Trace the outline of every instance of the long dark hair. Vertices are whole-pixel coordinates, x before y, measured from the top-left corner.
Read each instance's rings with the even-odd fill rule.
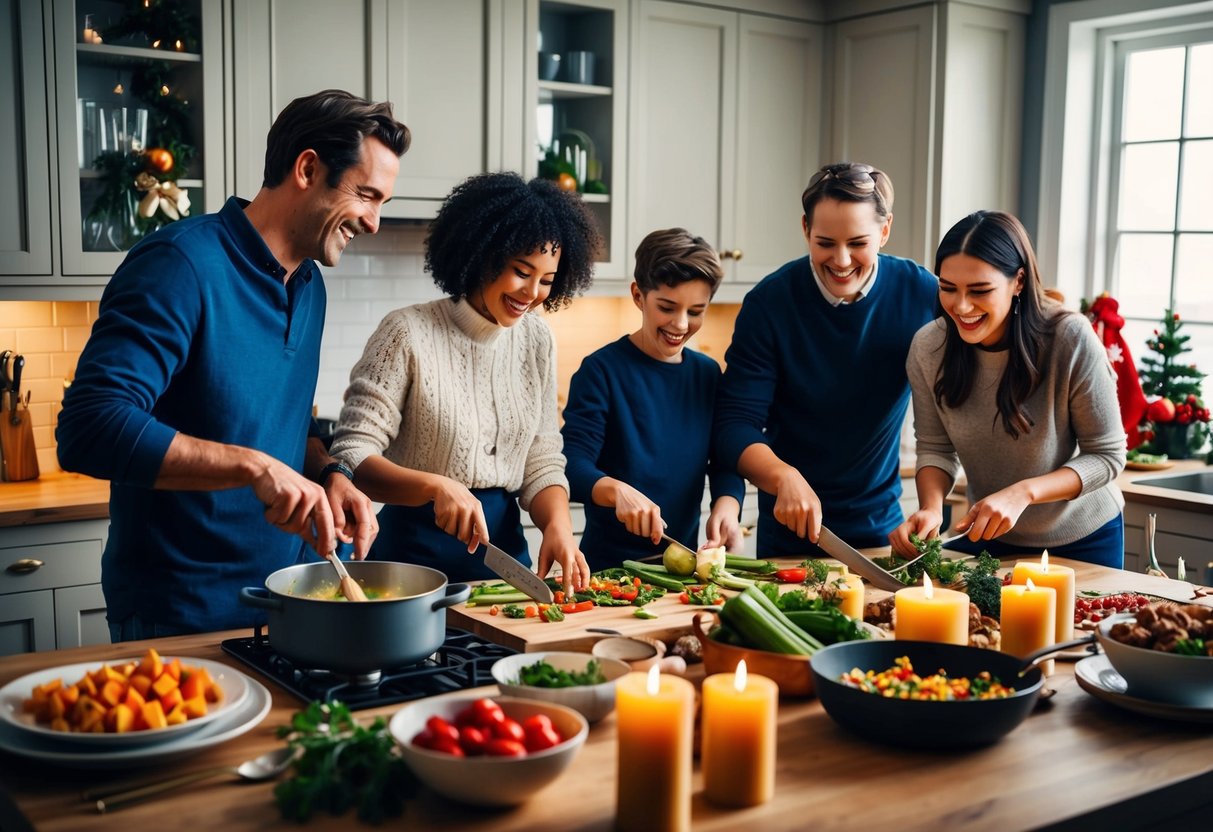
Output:
[[[1015,216],[1002,211],[978,211],[969,215],[952,227],[944,237],[936,252],[934,271],[939,276],[943,261],[953,255],[964,254],[988,263],[1012,281],[1022,269],[1022,288],[1009,315],[1007,332],[1009,357],[996,394],[997,407],[1005,430],[1014,438],[1030,431],[1033,422],[1023,408],[1023,403],[1040,384],[1045,349],[1058,317],[1058,307],[1044,296],[1034,252],[1026,230]],[[934,387],[936,402],[954,409],[961,406],[971,394],[977,371],[977,349],[962,340],[951,317],[943,314],[946,330],[943,359]]]

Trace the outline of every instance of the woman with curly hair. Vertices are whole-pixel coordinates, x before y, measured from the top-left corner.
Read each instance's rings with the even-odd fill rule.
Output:
[[[999,211],[978,211],[962,219],[944,236],[935,256],[942,316],[917,331],[906,363],[912,389],[917,442],[916,483],[920,508],[889,536],[894,549],[905,556],[915,553],[910,534],[926,539],[939,533],[943,502],[962,464],[966,473],[971,509],[953,528],[961,534],[943,545],[972,555],[986,549],[995,556],[1036,555],[1045,547],[1054,555],[1121,568],[1123,563],[1123,499],[1114,482],[1125,465],[1125,433],[1120,421],[1114,377],[1106,352],[1088,321],[1045,297],[1028,233],[1013,215]]]
[[[426,267],[447,297],[393,311],[381,322],[352,371],[331,453],[348,466],[358,487],[384,506],[370,558],[415,563],[443,571],[452,581],[494,577],[480,559],[468,556],[489,539],[528,567],[532,563],[520,522],[520,507],[530,512],[543,536],[536,569],[541,577],[559,563],[566,582],[582,589],[590,573],[572,535],[565,466],[557,414],[555,350],[551,330],[534,308],[558,309],[591,285],[593,256],[601,237],[580,199],[539,178],[528,182],[511,172],[474,176],[452,190],[432,223],[426,241]]]

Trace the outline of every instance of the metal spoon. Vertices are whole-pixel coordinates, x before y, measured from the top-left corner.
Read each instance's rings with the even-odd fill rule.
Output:
[[[347,600],[358,602],[369,600],[362,588],[349,574],[346,568],[334,551],[325,556],[334,566],[340,577],[340,588],[343,595]]]
[[[233,774],[247,781],[262,781],[275,778],[287,769],[296,755],[296,748],[286,745],[235,766],[220,766],[189,773],[116,792],[113,785],[84,792],[82,797],[86,800],[96,800],[96,808],[99,813],[104,813],[143,799],[184,785],[225,774]]]

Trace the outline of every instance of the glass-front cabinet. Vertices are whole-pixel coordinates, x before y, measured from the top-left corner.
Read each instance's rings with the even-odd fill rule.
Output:
[[[531,174],[551,179],[569,189],[578,191],[594,213],[604,238],[604,249],[598,256],[597,275],[606,278],[622,278],[626,267],[623,189],[625,185],[627,58],[627,3],[622,0],[577,0],[573,2],[531,1],[529,19],[535,23],[528,32],[528,71],[535,82],[526,86],[535,93],[527,108],[536,115],[528,127],[527,144],[530,149]]]
[[[97,284],[97,276],[111,275],[129,248],[153,230],[184,216],[217,210],[224,201],[222,104],[222,0],[53,0],[58,154],[63,284]]]

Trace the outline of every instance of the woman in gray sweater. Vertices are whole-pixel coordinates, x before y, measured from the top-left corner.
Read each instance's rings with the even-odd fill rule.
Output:
[[[912,388],[917,446],[916,483],[920,508],[889,536],[894,549],[905,556],[916,553],[909,534],[925,539],[939,533],[944,499],[962,465],[966,474],[971,508],[953,529],[960,534],[944,547],[974,554],[987,549],[992,555],[1037,554],[1047,548],[1054,555],[1116,567],[1123,566],[1123,499],[1113,482],[1125,465],[1126,439],[1120,420],[1113,373],[1106,352],[1087,320],[1045,298],[1028,234],[1015,216],[999,211],[979,211],[968,216],[950,229],[938,248],[935,263],[943,316],[921,328],[913,340],[906,366]]]

